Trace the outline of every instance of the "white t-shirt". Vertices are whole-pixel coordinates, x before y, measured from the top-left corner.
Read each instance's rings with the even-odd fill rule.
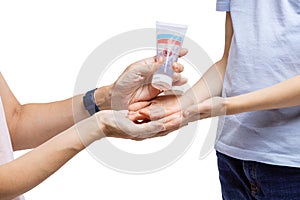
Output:
[[[232,97],[251,92],[277,84],[300,74],[300,0],[217,0],[217,10],[224,11],[230,11],[234,30],[233,33],[223,87],[223,97]],[[288,108],[255,111],[220,117],[219,136],[216,143],[216,150],[227,155],[238,159],[255,161],[275,165],[295,167],[300,168],[300,105]]]
[[[13,151],[10,136],[9,131],[7,125],[4,111],[1,98],[0,96],[0,165],[2,165],[11,161],[14,159],[13,155]],[[14,199],[12,200],[24,200],[24,198],[25,197],[21,196]]]

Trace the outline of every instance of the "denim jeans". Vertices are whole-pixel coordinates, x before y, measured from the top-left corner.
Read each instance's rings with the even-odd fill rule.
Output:
[[[222,196],[224,200],[300,200],[300,168],[271,165],[252,161],[245,161],[233,158],[218,152],[217,152],[219,175],[220,183],[221,181]]]

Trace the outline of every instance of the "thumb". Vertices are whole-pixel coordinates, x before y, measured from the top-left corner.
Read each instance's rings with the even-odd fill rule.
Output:
[[[151,75],[154,74],[163,63],[164,60],[163,57],[159,57],[157,62],[152,63],[150,64],[142,65],[138,68],[140,68],[140,72],[142,75],[149,76],[150,73]]]
[[[142,115],[146,116],[150,119],[153,120],[157,120],[165,117],[171,114],[171,111],[170,111],[166,109],[164,109],[164,107],[158,105],[154,105],[154,106],[147,107],[140,110],[139,113]]]
[[[129,105],[128,108],[129,111],[137,111],[150,105],[152,103],[149,101],[140,101],[142,102],[137,102]]]

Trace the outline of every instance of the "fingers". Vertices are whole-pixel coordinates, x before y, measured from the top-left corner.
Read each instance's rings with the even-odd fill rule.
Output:
[[[180,128],[187,125],[187,120],[185,120],[182,114],[182,112],[178,112],[176,113],[175,113],[159,120],[157,121],[164,124],[164,130],[161,131],[155,134],[147,135],[147,137],[146,138],[144,134],[144,139],[147,138],[161,137],[167,135],[172,132],[179,129]]]
[[[141,123],[139,124],[135,123],[126,117],[125,114],[118,111],[111,111],[107,112],[101,111],[105,114],[105,118],[101,117],[97,118],[98,123],[100,123],[104,134],[109,137],[114,137],[127,139],[138,140],[142,140],[147,138],[151,138],[166,135],[171,132],[187,124],[183,122],[183,118],[181,112],[176,113],[160,120],[154,121],[147,121],[147,123]]]
[[[133,136],[135,136],[137,138],[148,138],[164,130],[164,126],[161,122],[155,121],[151,121],[151,122],[140,124],[135,124],[132,122],[131,121],[132,126],[132,130],[131,135],[133,132]]]
[[[132,111],[128,112],[128,117],[127,115],[128,119],[129,119],[134,122],[137,123],[143,123],[148,122],[150,121],[149,116],[144,115],[138,112],[137,112]]]
[[[131,136],[130,140],[131,139],[135,140],[136,139],[143,139],[151,137],[156,134],[157,134],[162,131],[164,131],[164,126],[162,122],[156,121],[151,121],[147,123],[140,123],[138,124],[133,122],[127,118],[123,118],[121,122],[120,124],[119,122],[120,129],[123,130],[124,133]]]
[[[180,80],[181,78],[181,74],[174,72],[176,73],[174,73],[172,78],[173,82],[174,83]]]
[[[139,110],[143,109],[151,104],[151,102],[147,101],[143,102],[137,102],[130,105],[129,104],[128,110],[129,110],[128,114],[128,118],[136,123],[140,123],[140,121],[145,122],[149,121],[150,120],[148,115],[145,115],[139,112]]]
[[[185,125],[187,125],[187,123],[186,123],[182,114],[182,112],[177,112],[159,120],[161,122],[164,124],[165,130],[173,130],[173,131],[180,128],[181,127]]]
[[[136,138],[143,139],[150,138],[159,133],[163,131],[164,130],[164,126],[161,122],[155,121],[151,121],[151,122],[135,125],[138,126],[142,129],[139,129],[144,131],[142,132],[137,134],[136,137]]]
[[[171,114],[172,113],[170,113],[161,106],[155,105],[150,107],[144,108],[139,111],[140,115],[142,115],[146,117],[151,120],[157,120],[165,117]]]
[[[154,74],[162,64],[163,63],[163,59],[161,56],[158,61],[153,63],[147,64],[137,64],[133,66],[133,69],[137,71],[137,73],[139,73],[144,76],[149,76]]]
[[[109,116],[109,120],[105,122],[108,126],[109,127],[107,135],[109,136],[121,138],[127,138],[131,139],[138,138],[143,138],[150,137],[154,134],[156,134],[164,130],[164,126],[162,122],[157,121],[153,121],[148,123],[137,124],[127,118],[124,114],[117,111],[115,111]]]
[[[175,86],[180,86],[186,84],[188,81],[188,79],[184,77],[180,74],[175,72],[173,75],[172,80],[173,80],[172,85]]]
[[[183,57],[184,56],[188,53],[188,49],[184,48],[182,48],[179,53],[179,57]]]
[[[177,81],[173,81],[172,86],[181,86],[185,85],[188,81],[188,79],[186,78],[181,76],[181,78]]]
[[[145,117],[146,117],[151,120],[157,120],[162,119],[172,114],[177,111],[174,109],[175,110],[169,109],[165,109],[163,106],[155,105],[154,106],[148,107],[140,110],[139,113]]]
[[[132,104],[128,106],[128,110],[131,111],[137,111],[150,105],[152,103],[149,101],[145,101],[141,102],[137,102]]]
[[[147,58],[134,63],[130,67],[130,69],[135,70],[143,75],[148,76],[154,74],[163,63],[164,62],[164,58],[163,57],[159,57],[158,59],[155,57],[150,57],[152,58]],[[172,69],[177,73],[181,73],[184,69],[183,65],[177,62],[174,62],[172,66]],[[180,50],[179,57],[181,57],[185,56],[188,52],[188,50],[184,48],[183,48]]]
[[[177,62],[174,62],[172,66],[173,71],[179,73],[180,73],[184,70],[184,66],[181,64]]]

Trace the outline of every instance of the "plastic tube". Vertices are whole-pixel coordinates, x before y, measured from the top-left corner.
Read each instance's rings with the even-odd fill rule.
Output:
[[[156,22],[157,46],[157,58],[164,56],[164,61],[162,65],[153,76],[152,81],[152,86],[156,88],[164,91],[172,89],[172,81],[173,73],[172,64],[178,60],[178,56],[181,49],[184,37],[187,29],[186,25],[173,24],[160,22]]]

